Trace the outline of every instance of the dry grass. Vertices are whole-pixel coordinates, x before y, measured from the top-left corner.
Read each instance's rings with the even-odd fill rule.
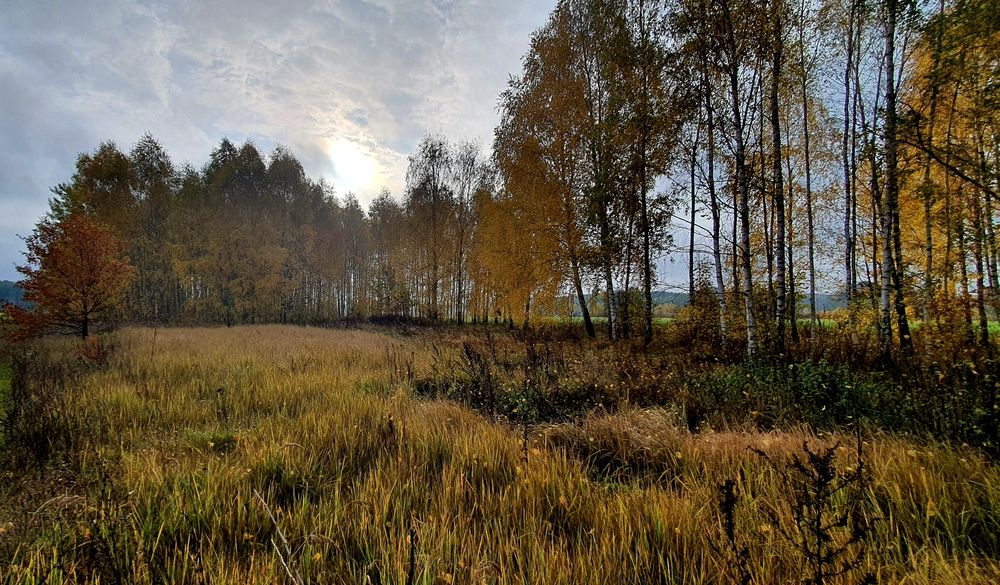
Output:
[[[579,423],[537,427],[532,433],[525,462],[521,433],[451,403],[414,399],[398,357],[407,355],[418,375],[432,368],[431,344],[424,336],[404,337],[379,332],[264,326],[227,329],[128,329],[118,333],[118,349],[106,367],[93,369],[76,381],[67,400],[88,434],[74,446],[72,479],[52,486],[33,516],[0,502],[0,539],[17,537],[17,550],[0,567],[6,583],[111,582],[248,583],[406,583],[413,549],[415,583],[729,583],[736,579],[719,550],[719,521],[715,508],[718,484],[731,477],[740,480],[739,530],[751,551],[754,583],[798,582],[802,569],[790,546],[764,524],[756,510],[766,506],[784,509],[779,477],[750,448],[762,449],[777,460],[801,449],[802,443],[852,442],[851,437],[811,436],[805,431],[689,434],[670,410],[634,410],[588,418]],[[867,458],[874,478],[865,495],[872,514],[880,518],[864,566],[886,583],[995,583],[1000,577],[1000,471],[974,453],[945,445],[916,445],[888,435],[868,437]]]

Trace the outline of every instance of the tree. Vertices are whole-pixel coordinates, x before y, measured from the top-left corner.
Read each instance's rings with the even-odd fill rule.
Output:
[[[570,14],[569,43],[572,48],[568,64],[583,83],[584,116],[577,120],[576,130],[582,136],[585,150],[587,221],[595,251],[594,266],[603,278],[608,335],[612,339],[620,338],[622,323],[617,310],[619,305],[615,291],[614,272],[622,253],[622,244],[631,245],[631,237],[624,237],[625,198],[621,197],[624,178],[620,172],[631,145],[621,139],[621,130],[626,119],[625,102],[622,98],[625,85],[621,75],[621,62],[616,50],[628,42],[625,14],[613,1],[580,1],[566,3]]]
[[[415,233],[425,233],[423,247],[428,256],[429,264],[426,278],[427,302],[427,316],[436,322],[440,317],[440,307],[441,260],[443,255],[443,229],[453,201],[453,194],[446,182],[453,164],[451,149],[446,139],[427,134],[418,146],[417,152],[410,156],[407,174],[407,204],[413,214]]]
[[[102,143],[92,154],[80,154],[77,159],[75,172],[69,184],[62,184],[53,189],[56,197],[50,201],[54,218],[60,219],[76,211],[84,211],[96,220],[109,227],[116,236],[124,237],[130,232],[137,205],[132,187],[132,171],[129,158],[111,141]]]
[[[665,173],[678,127],[676,111],[688,104],[671,92],[672,86],[668,83],[663,72],[673,70],[671,56],[665,45],[668,20],[664,0],[633,0],[627,13],[627,23],[630,39],[621,58],[626,72],[625,95],[630,105],[625,124],[630,131],[625,135],[632,140],[630,172],[638,186],[634,191],[639,200],[639,230],[642,240],[643,335],[644,343],[648,345],[652,340],[653,307],[652,290],[655,269],[653,255],[657,242],[655,209],[650,194],[657,178]]]
[[[722,68],[728,80],[732,131],[735,144],[734,151],[735,183],[738,196],[738,214],[740,225],[739,250],[742,255],[742,290],[746,320],[748,355],[753,356],[757,350],[757,331],[753,303],[753,278],[750,242],[750,170],[747,164],[746,130],[747,124],[743,109],[745,101],[753,103],[747,97],[755,89],[752,83],[745,87],[742,79],[743,59],[760,48],[753,45],[753,35],[736,33],[746,33],[746,29],[753,27],[752,20],[753,13],[747,14],[734,13],[729,0],[720,0],[721,56]],[[737,8],[748,8],[740,4]]]
[[[852,121],[852,113],[856,119],[857,108],[852,89],[852,74],[855,60],[856,16],[858,5],[858,0],[850,0],[846,11],[845,28],[845,53],[843,115],[843,128],[841,138],[841,159],[843,171],[844,203],[844,240],[845,244],[844,267],[844,293],[851,321],[851,332],[854,336],[854,311],[852,305],[856,284],[856,240],[855,235],[857,223],[856,191],[854,187],[856,178],[855,167],[856,136],[853,131],[856,121]],[[811,318],[813,309],[811,304]]]
[[[801,6],[799,24],[799,49],[800,83],[802,106],[802,128],[807,226],[807,252],[809,276],[809,303],[810,329],[814,331],[817,325],[816,292],[815,231],[815,218],[813,202],[810,131],[810,96],[809,92],[810,74],[810,67],[806,54],[807,9],[805,0],[801,0]],[[792,324],[794,333],[797,313],[794,307],[795,300],[792,294]],[[791,284],[794,286],[794,277]]]
[[[115,313],[120,307],[134,272],[128,261],[122,258],[118,240],[109,230],[82,213],[73,213],[60,220],[46,218],[39,222],[31,236],[25,238],[27,264],[16,269],[25,277],[18,284],[24,291],[24,298],[31,304],[30,308],[9,307],[5,309],[15,322],[14,338],[25,338],[41,334],[55,328],[70,331],[85,339],[89,336],[94,323]]]
[[[497,128],[493,149],[497,168],[509,198],[501,208],[506,214],[497,213],[493,217],[519,217],[523,223],[516,226],[531,236],[536,248],[522,251],[531,256],[514,265],[517,271],[532,272],[542,251],[548,252],[548,272],[543,281],[555,280],[567,273],[589,336],[594,337],[596,333],[584,291],[585,261],[590,251],[585,241],[587,200],[585,192],[588,181],[587,164],[588,150],[583,128],[587,119],[586,81],[576,62],[572,15],[567,3],[560,3],[550,16],[549,21],[534,37],[520,77],[514,78],[500,100],[501,121]],[[484,227],[484,232],[494,231]]]
[[[172,299],[171,291],[175,285],[170,269],[170,261],[163,244],[166,239],[166,232],[175,180],[175,170],[166,151],[156,139],[147,133],[140,138],[129,155],[131,190],[136,203],[132,218],[128,253],[136,268],[136,276],[131,301],[140,319],[164,321],[172,311],[169,306]]]
[[[902,264],[899,221],[899,178],[897,126],[896,42],[899,0],[888,0],[885,7],[886,16],[885,39],[885,118],[883,144],[885,155],[885,197],[882,213],[882,266],[883,280],[881,296],[882,353],[887,358],[891,341],[891,317],[889,301],[890,283],[894,293],[901,349],[907,350],[912,347],[906,313],[902,274]]]
[[[456,248],[455,258],[456,284],[455,318],[460,324],[466,321],[466,297],[468,293],[467,279],[468,271],[469,240],[472,235],[475,219],[472,203],[473,196],[480,183],[483,170],[478,147],[475,143],[465,143],[456,147],[451,170],[451,179],[456,200],[455,234]]]

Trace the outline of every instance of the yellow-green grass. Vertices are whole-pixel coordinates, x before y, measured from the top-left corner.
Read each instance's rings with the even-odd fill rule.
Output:
[[[741,481],[737,528],[749,547],[754,583],[795,583],[802,576],[799,558],[755,510],[769,506],[788,514],[779,477],[751,448],[763,449],[779,460],[809,440],[816,446],[851,437],[815,437],[796,429],[773,433],[721,431],[693,435],[679,429],[671,410],[634,410],[532,429],[526,462],[521,432],[451,403],[415,399],[398,369],[408,359],[418,373],[430,370],[432,345],[450,352],[448,341],[373,332],[257,326],[228,329],[130,329],[119,332],[118,349],[107,367],[89,372],[73,385],[72,410],[91,429],[84,444],[76,445],[81,475],[107,476],[112,487],[85,490],[70,484],[33,514],[16,516],[0,502],[0,527],[14,535],[17,522],[34,525],[9,566],[0,568],[7,582],[84,582],[89,576],[80,552],[108,542],[129,582],[282,583],[289,572],[313,583],[405,583],[413,551],[414,583],[736,583],[719,549],[719,522],[715,509],[719,483],[732,477]],[[888,583],[995,583],[1000,576],[1000,562],[972,546],[1000,528],[1000,472],[973,452],[946,445],[917,444],[878,434],[868,439],[867,454],[874,481],[866,496],[881,516],[864,566]],[[656,474],[639,475],[595,469],[594,460],[644,460]],[[287,554],[269,517],[269,508],[289,544]]]
[[[10,380],[11,374],[10,367],[4,355],[0,354],[0,421],[4,420],[10,393]],[[0,448],[2,448],[4,441],[4,436],[3,429],[0,427]]]

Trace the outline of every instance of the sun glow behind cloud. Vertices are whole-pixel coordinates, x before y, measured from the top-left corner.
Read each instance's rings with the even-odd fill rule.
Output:
[[[377,175],[378,165],[374,156],[364,147],[343,138],[338,138],[330,141],[327,145],[326,151],[333,165],[334,173],[334,185],[340,193],[351,192],[355,193],[371,191],[375,188],[374,182]]]
[[[250,138],[265,154],[280,144],[296,155],[308,176],[329,181],[340,196],[353,191],[364,207],[384,188],[397,197],[404,195],[407,158],[427,130],[458,140],[472,139],[488,145],[496,119],[496,100],[529,44],[531,32],[543,23],[555,0],[296,0],[282,4],[263,0],[218,0],[214,2],[114,0],[112,10],[96,11],[88,2],[4,2],[0,39],[0,214],[0,278],[17,278],[13,265],[22,260],[23,243],[14,235],[30,233],[34,221],[46,211],[49,188],[70,178],[77,156],[110,139],[127,152],[143,132],[150,131],[170,153],[176,167],[188,162],[199,168],[224,136],[239,144]]]

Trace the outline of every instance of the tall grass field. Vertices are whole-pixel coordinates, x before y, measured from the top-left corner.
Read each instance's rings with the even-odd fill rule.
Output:
[[[1000,470],[974,449],[871,430],[822,432],[794,426],[760,428],[706,424],[692,431],[679,409],[628,402],[560,417],[529,416],[526,397],[509,398],[501,407],[467,406],[446,392],[428,393],[428,380],[451,380],[469,347],[430,331],[342,330],[272,325],[228,328],[125,329],[90,344],[48,338],[18,350],[10,371],[0,367],[0,402],[8,410],[0,475],[0,583],[169,583],[258,584],[288,583],[435,584],[799,583],[815,573],[812,537],[830,538],[824,583],[991,584],[1000,582]],[[31,412],[5,401],[7,377],[14,395],[31,397]],[[809,497],[809,484],[821,486],[827,473],[828,492]],[[820,534],[804,524],[822,511]],[[511,381],[498,376],[497,390]]]

